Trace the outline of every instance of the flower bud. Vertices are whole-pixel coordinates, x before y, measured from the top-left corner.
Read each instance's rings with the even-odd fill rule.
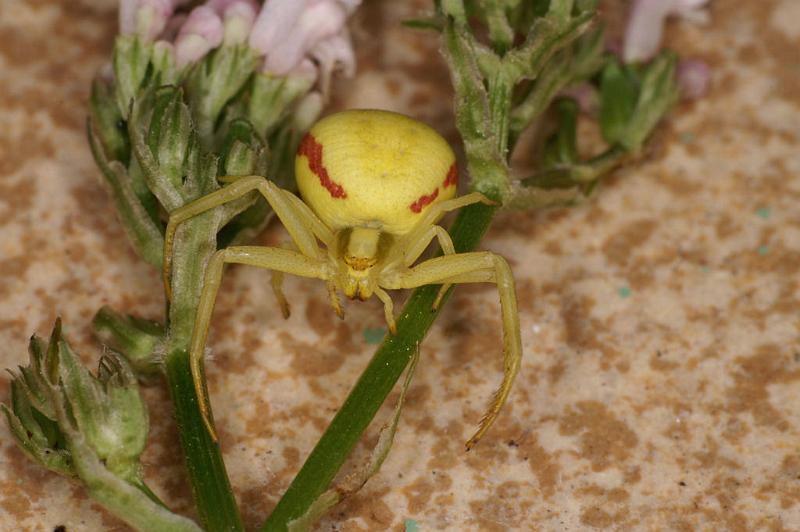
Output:
[[[704,62],[700,60],[691,58],[679,61],[677,73],[678,81],[682,94],[690,100],[695,100],[701,98],[706,94],[711,77],[711,72],[709,66]]]
[[[172,0],[121,0],[120,4],[119,17],[120,35],[136,34],[148,41],[153,41],[162,33],[175,7],[179,2]]]
[[[253,0],[209,0],[206,5],[214,10],[223,20],[224,32],[224,36],[223,40],[225,44],[232,45],[242,44],[247,41],[259,10],[260,5]]]
[[[358,3],[353,1],[343,3],[330,0],[303,1],[289,0],[270,0],[261,11],[253,27],[250,37],[250,45],[265,56],[263,71],[283,75],[289,72],[302,61],[317,44],[342,32],[345,26],[347,16]]]
[[[707,21],[707,14],[702,9],[708,0],[637,0],[633,7],[626,30],[623,54],[623,59],[627,62],[646,61],[652,58],[658,51],[661,45],[663,27],[667,17],[673,15],[681,16],[694,22],[703,23]]]
[[[186,21],[181,28],[175,42],[176,63],[179,69],[199,60],[211,50],[217,47],[222,43],[223,35],[223,24],[218,14],[212,9],[206,6],[200,6],[192,10]]]
[[[311,56],[316,60],[319,65],[319,69],[320,85],[323,97],[327,97],[329,93],[330,80],[334,71],[341,70],[344,76],[351,77],[355,74],[356,63],[355,56],[351,44],[349,36],[344,28],[340,33],[332,36],[319,42],[310,52]]]

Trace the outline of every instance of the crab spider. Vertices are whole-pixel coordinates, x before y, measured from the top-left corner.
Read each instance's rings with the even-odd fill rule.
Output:
[[[204,347],[225,263],[245,264],[272,270],[272,286],[285,317],[289,316],[289,307],[280,287],[284,273],[325,280],[334,311],[344,317],[336,292],[342,291],[348,298],[366,300],[374,294],[383,302],[386,322],[391,333],[396,332],[392,301],[386,290],[408,289],[430,284],[442,284],[434,309],[451,284],[488,282],[497,284],[500,298],[504,347],[504,377],[475,433],[466,444],[468,448],[479,440],[496,418],[509,393],[521,361],[521,343],[514,281],[508,263],[500,256],[487,251],[456,253],[448,232],[435,223],[446,213],[476,202],[492,203],[476,191],[456,198],[457,173],[454,154],[444,139],[428,126],[403,115],[377,110],[351,110],[332,115],[318,122],[302,140],[296,159],[296,177],[303,200],[260,176],[220,178],[227,186],[171,212],[165,235],[163,280],[169,297],[172,247],[177,226],[184,221],[256,190],[266,199],[292,239],[293,249],[251,246],[233,246],[216,251],[207,264],[190,349],[191,369],[200,410],[209,433],[216,439],[201,379]],[[444,255],[416,263],[434,238],[442,248]]]

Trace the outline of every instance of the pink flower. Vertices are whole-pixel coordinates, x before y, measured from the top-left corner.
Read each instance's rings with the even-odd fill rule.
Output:
[[[327,95],[329,92],[330,80],[334,71],[340,69],[346,78],[354,75],[356,66],[355,56],[352,47],[349,36],[345,27],[341,32],[319,42],[310,50],[310,54],[319,65],[320,88],[323,95]]]
[[[690,100],[698,99],[704,96],[707,92],[711,77],[711,72],[709,66],[703,61],[696,59],[686,59],[679,62],[677,70],[677,77],[683,95]]]
[[[631,13],[626,30],[623,52],[623,58],[626,62],[645,61],[653,57],[658,51],[661,45],[663,26],[667,17],[674,15],[690,19],[694,22],[705,23],[709,19],[703,7],[709,0],[636,0]]]
[[[186,2],[186,0],[120,0],[119,18],[120,34],[125,35],[136,34],[148,41],[153,41],[163,32],[171,15],[176,7]]]
[[[255,21],[258,12],[260,8],[259,4],[254,0],[210,0],[204,4],[214,10],[223,19],[224,33],[224,42],[227,44],[240,44],[246,42]]]
[[[337,36],[347,40],[345,26],[346,18],[360,2],[356,0],[341,1],[329,0],[269,0],[262,9],[253,27],[249,41],[250,45],[264,56],[264,71],[284,75],[298,65],[312,50],[316,50],[315,55],[329,58],[334,57],[347,61],[348,52],[343,49],[341,39],[327,41],[337,49],[327,52],[318,47],[327,40]],[[348,56],[352,56],[351,49]]]
[[[223,24],[219,15],[210,7],[204,5],[195,8],[190,12],[189,16],[181,27],[175,42],[175,56],[177,67],[181,68],[200,59],[213,49],[219,46],[223,39]]]

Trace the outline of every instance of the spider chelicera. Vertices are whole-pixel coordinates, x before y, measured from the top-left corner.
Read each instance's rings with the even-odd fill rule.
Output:
[[[289,316],[289,306],[281,288],[283,273],[325,280],[333,308],[340,317],[344,315],[336,293],[342,291],[348,298],[366,300],[375,294],[383,303],[389,332],[396,333],[392,300],[385,290],[408,289],[430,284],[442,284],[434,309],[451,284],[488,282],[497,284],[500,298],[504,348],[504,377],[475,433],[466,444],[468,448],[479,440],[496,418],[509,393],[520,365],[521,343],[514,280],[505,258],[488,251],[456,253],[449,234],[436,223],[445,213],[476,202],[492,203],[476,191],[456,198],[458,175],[454,154],[445,140],[429,126],[401,114],[375,110],[350,110],[331,115],[318,122],[303,138],[296,157],[296,177],[301,199],[260,176],[222,177],[227,186],[171,212],[166,231],[163,274],[166,291],[170,290],[172,247],[177,226],[183,221],[254,191],[262,194],[292,238],[294,249],[253,246],[233,246],[216,251],[207,265],[191,343],[190,361],[197,397],[209,433],[216,439],[202,386],[201,369],[208,330],[225,263],[239,263],[272,270],[272,286],[285,317]],[[435,238],[445,254],[417,263],[419,257]]]

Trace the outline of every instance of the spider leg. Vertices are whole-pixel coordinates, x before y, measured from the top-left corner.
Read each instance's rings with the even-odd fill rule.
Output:
[[[336,314],[340,319],[344,319],[345,315],[338,296],[336,290],[336,284],[332,281],[328,281],[327,286],[329,297],[330,303]]]
[[[436,203],[429,208],[416,224],[415,227],[409,235],[413,238],[412,234],[416,231],[427,226],[432,225],[446,213],[463,207],[472,204],[480,202],[490,205],[494,205],[495,203],[479,192],[473,192],[468,194]]]
[[[374,292],[384,305],[385,319],[390,333],[394,335],[397,331],[393,310],[393,302],[387,292],[376,286]]]
[[[449,283],[453,284],[462,283],[491,282],[497,284],[500,300],[503,329],[504,351],[504,375],[502,383],[494,395],[486,412],[480,422],[478,430],[466,443],[467,450],[471,448],[484,434],[493,423],[509,394],[511,387],[520,367],[522,351],[518,312],[513,277],[510,268],[504,258],[491,252],[472,252],[438,257],[425,261],[410,269],[403,272],[390,272],[380,280],[380,286],[390,289],[411,288],[429,284]]]
[[[310,257],[321,258],[321,251],[317,243],[317,238],[327,245],[333,240],[332,234],[316,216],[294,195],[260,176],[250,176],[235,178],[231,176],[226,176],[219,179],[229,184],[222,188],[172,211],[165,232],[163,266],[162,276],[167,297],[171,299],[171,288],[170,284],[172,256],[175,233],[180,223],[211,209],[239,198],[255,190],[265,198],[289,233],[295,244],[302,254]]]
[[[215,302],[221,282],[224,264],[229,263],[245,264],[283,273],[289,273],[300,276],[328,280],[327,262],[294,251],[277,248],[250,246],[238,246],[219,250],[212,255],[206,269],[192,336],[190,351],[190,363],[193,380],[200,410],[207,430],[215,441],[217,437],[211,419],[211,415],[204,387],[204,380],[202,376],[203,360],[207,336]]]
[[[283,272],[273,270],[271,273],[271,285],[282,314],[285,320],[291,316],[291,308],[282,290],[282,285],[284,276]]]
[[[434,224],[443,214],[474,203],[481,202],[489,204],[494,203],[477,191],[469,194],[441,202],[436,204],[427,211],[423,217],[408,234],[403,237],[403,243],[395,248],[398,252],[403,254],[402,261],[403,265],[408,267],[415,262],[428,246],[434,237],[438,239],[444,255],[456,254],[450,235],[442,228]],[[443,297],[450,287],[451,283],[443,283],[432,306],[433,310],[437,309]]]
[[[445,256],[455,254],[454,246],[450,236],[441,226],[433,225],[422,231],[417,232],[417,240],[414,242],[408,242],[408,247],[405,254],[404,261],[404,266],[408,267],[415,262],[427,247],[433,238],[437,238]],[[437,309],[443,297],[450,287],[452,283],[443,283],[432,306],[433,311]]]

